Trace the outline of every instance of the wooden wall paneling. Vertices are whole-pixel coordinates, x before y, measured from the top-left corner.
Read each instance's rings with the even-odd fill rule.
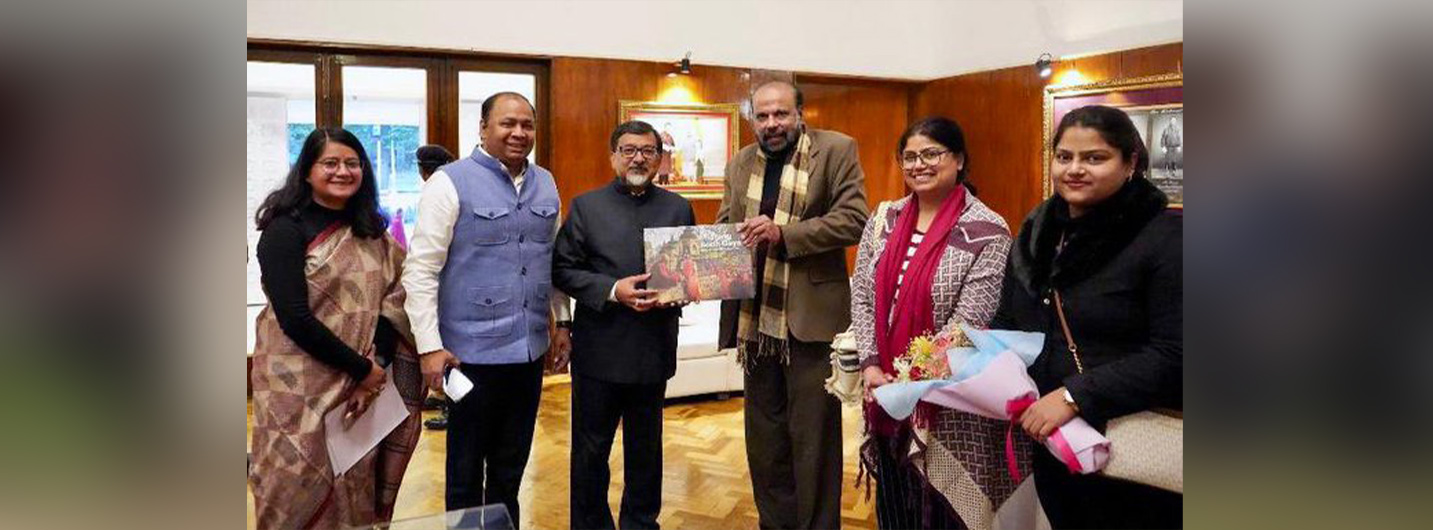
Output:
[[[455,73],[446,61],[433,61],[427,72],[427,99],[426,104],[428,112],[427,143],[441,145],[459,157],[465,156],[458,147],[458,137],[456,108],[458,99]],[[452,112],[448,111],[451,104]]]
[[[871,207],[881,201],[897,198],[904,194],[904,183],[894,155],[900,134],[908,124],[908,82],[879,82],[798,76],[798,81],[805,95],[806,121],[812,127],[838,131],[853,137],[858,142],[860,159],[866,178],[866,190]]]
[[[1037,102],[1039,89],[1021,79],[1021,69],[989,71],[933,81],[917,94],[918,101],[914,106],[919,112],[912,120],[930,116],[943,116],[957,121],[965,132],[971,181],[977,188],[980,199],[1008,219],[1024,213],[1010,213],[1019,208],[1005,205],[1018,205],[1024,195],[1021,186],[1028,171],[1026,155],[1038,147],[1038,127],[1027,123],[1031,111],[1038,120],[1038,107],[1029,108],[1032,92]],[[1030,139],[1031,130],[1036,138]]]
[[[884,81],[796,74],[796,80],[804,95],[804,117],[810,127],[837,131],[853,137],[858,142],[859,156],[864,175],[868,207],[872,210],[882,201],[894,199],[906,194],[899,166],[895,161],[895,153],[900,135],[908,124],[909,96],[912,83],[897,81]],[[853,269],[856,249],[854,245],[847,249],[848,270]]]
[[[1015,68],[991,72],[989,78],[994,91],[990,94],[987,121],[981,125],[982,138],[991,148],[985,156],[989,163],[986,171],[973,181],[980,190],[981,197],[1005,219],[1013,232],[1018,231],[1019,224],[1028,210],[1024,205],[1038,202],[1040,176],[1041,108],[1041,86],[1039,77],[1030,69]],[[1028,176],[1033,174],[1038,177],[1032,180]]]
[[[1181,42],[1173,44],[1130,50],[1119,54],[1121,62],[1119,78],[1145,77],[1162,74],[1182,72],[1182,64],[1183,46]]]
[[[557,58],[553,63],[552,103],[550,107],[553,147],[556,152],[551,167],[558,181],[559,191],[566,204],[574,197],[606,183],[612,178],[607,145],[608,134],[616,124],[618,99],[635,99],[646,89],[640,67],[629,61]]]
[[[617,125],[619,100],[656,101],[662,98],[664,91],[674,87],[683,88],[699,103],[736,103],[746,97],[747,85],[743,69],[695,65],[691,76],[666,77],[671,65],[659,62],[569,58],[554,58],[553,63],[551,89],[552,141],[557,151],[551,166],[558,180],[559,191],[567,204],[573,198],[612,180],[608,143],[611,130]],[[719,206],[719,200],[692,200],[699,223],[711,223]],[[744,120],[739,125],[742,146],[755,140],[749,126]]]
[[[749,70],[735,68],[694,65],[692,76],[665,77],[671,68],[667,63],[559,57],[552,60],[550,121],[552,143],[555,153],[550,166],[558,180],[559,191],[568,205],[572,198],[607,183],[612,179],[607,141],[617,119],[617,105],[620,100],[656,101],[662,98],[663,92],[674,87],[686,89],[698,103],[740,102],[749,96]],[[897,138],[907,124],[911,90],[917,83],[807,75],[796,75],[805,93],[807,121],[814,127],[840,131],[857,138],[871,204],[903,195],[905,189],[893,159]],[[691,201],[699,223],[714,222],[720,200]],[[756,136],[744,118],[738,127],[741,146],[752,144]]]
[[[539,64],[532,67],[533,72],[536,76],[536,96],[538,100],[535,104],[539,115],[537,122],[542,125],[538,131],[537,140],[543,147],[537,157],[539,164],[546,168],[550,168],[552,163],[555,143],[553,143],[551,134],[552,130],[550,118],[552,105],[551,100],[551,77],[550,64]],[[456,75],[453,80],[456,82]]]
[[[342,117],[343,101],[341,96],[342,90],[342,71],[341,64],[335,55],[323,55],[319,63],[318,86],[319,112],[316,117],[316,127],[337,127],[342,125]]]
[[[710,224],[715,222],[721,201],[719,200],[699,200],[691,202],[698,224]]]
[[[956,119],[965,131],[972,161],[971,178],[978,189],[980,199],[1005,218],[1013,231],[1017,231],[1025,215],[1043,200],[1041,185],[1042,165],[1043,89],[1060,78],[1062,73],[1072,68],[1078,70],[1085,82],[1173,73],[1182,71],[1182,43],[1169,44],[1084,57],[1056,62],[1055,74],[1049,79],[1041,79],[1029,65],[974,73],[930,81],[912,91],[912,120],[935,113]]]
[[[1101,54],[1057,62],[1054,75],[1050,78],[1051,82],[1059,82],[1061,73],[1071,69],[1078,70],[1083,77],[1091,82],[1118,77],[1120,61],[1115,57],[1109,54]]]

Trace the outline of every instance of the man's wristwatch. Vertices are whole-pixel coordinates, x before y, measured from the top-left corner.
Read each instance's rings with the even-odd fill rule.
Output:
[[[571,325],[571,321],[556,321],[555,326],[560,329],[569,329],[570,331]]]
[[[1068,389],[1064,389],[1062,393],[1063,395],[1063,402],[1073,410],[1078,413],[1079,412],[1079,408],[1074,399],[1072,395]]]

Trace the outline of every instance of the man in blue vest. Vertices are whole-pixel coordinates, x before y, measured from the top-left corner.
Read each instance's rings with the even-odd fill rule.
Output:
[[[540,395],[543,357],[551,345],[556,367],[564,367],[570,348],[568,297],[553,289],[550,269],[560,201],[552,174],[527,160],[535,139],[535,109],[524,96],[505,91],[487,98],[482,105],[480,143],[469,156],[442,167],[423,185],[415,230],[401,280],[408,295],[405,306],[411,321],[424,379],[430,387],[441,387],[446,369],[458,369],[474,383],[474,389],[450,407],[446,469],[446,509],[451,510],[497,503],[505,504],[516,527],[519,520],[518,490],[530,451]],[[549,346],[549,316],[556,319],[558,329]]]

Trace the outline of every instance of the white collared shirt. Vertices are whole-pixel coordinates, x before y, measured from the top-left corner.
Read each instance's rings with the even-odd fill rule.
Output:
[[[529,163],[527,159],[523,159],[523,167],[517,175],[513,175],[508,166],[499,160],[499,165],[502,169],[504,173],[508,175],[511,179],[517,192],[520,194],[523,182],[524,182],[528,172]],[[491,158],[498,160],[485,150],[481,144],[476,147],[482,154]]]
[[[404,307],[409,317],[418,352],[423,353],[444,349],[439,331],[437,299],[439,276],[445,264],[460,209],[458,193],[449,176],[439,169],[424,183],[419,201],[414,233],[409,240],[409,250],[402,275],[402,283],[407,295]],[[569,297],[554,287],[550,300],[550,308],[556,321],[571,321]],[[515,189],[519,194],[528,171],[526,160],[521,171],[514,176],[504,164],[503,171],[511,177]],[[561,214],[554,217],[554,235],[561,223]],[[486,155],[486,151],[479,146],[479,150]]]

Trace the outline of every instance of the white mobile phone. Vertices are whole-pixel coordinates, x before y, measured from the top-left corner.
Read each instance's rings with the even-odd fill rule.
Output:
[[[447,371],[444,377],[443,388],[444,392],[451,401],[456,402],[461,400],[474,386],[470,379],[465,376],[460,369],[454,368]]]

